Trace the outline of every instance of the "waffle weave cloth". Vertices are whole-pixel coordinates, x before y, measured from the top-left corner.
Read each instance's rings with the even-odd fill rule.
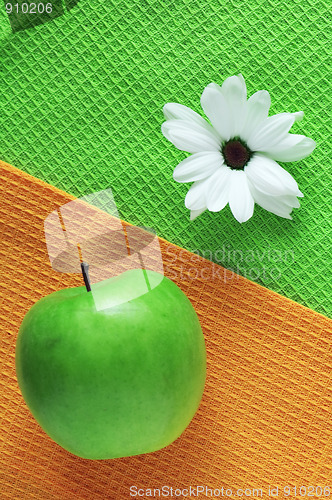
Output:
[[[13,33],[4,8],[0,13],[0,158],[33,175],[77,197],[111,187],[123,219],[133,224],[153,227],[161,237],[213,261],[325,315],[331,315],[331,191],[332,179],[330,155],[331,117],[330,53],[331,41],[330,5],[324,0],[284,0],[277,2],[270,0],[224,1],[214,0],[119,0],[112,2],[97,0],[81,0],[68,12],[65,7],[77,3],[66,0],[63,4],[64,14],[46,23]],[[243,73],[250,96],[259,89],[268,89],[272,99],[270,114],[303,110],[306,118],[292,127],[292,131],[313,138],[318,145],[312,155],[303,161],[282,164],[295,177],[304,196],[300,209],[294,210],[294,221],[284,220],[256,206],[253,218],[241,225],[233,218],[228,207],[220,213],[207,212],[191,223],[183,201],[189,185],[176,183],[172,178],[173,168],[188,155],[174,148],[161,134],[162,108],[166,102],[179,102],[201,112],[199,100],[204,87],[212,81],[221,84],[228,76]]]
[[[198,498],[219,498],[211,490],[231,489],[234,497],[238,489],[262,489],[262,498],[269,499],[269,487],[278,487],[281,496],[285,488],[306,487],[306,492],[321,493],[319,487],[332,486],[332,422],[331,418],[332,338],[332,321],[313,311],[169,242],[160,239],[165,272],[187,295],[199,316],[207,347],[207,380],[201,404],[190,425],[174,443],[154,453],[119,459],[94,461],[79,458],[62,449],[43,432],[26,407],[18,387],[15,372],[15,347],[18,330],[23,317],[32,305],[43,296],[65,287],[82,285],[81,276],[54,272],[49,264],[42,222],[51,212],[74,197],[7,164],[0,163],[0,178],[3,188],[0,195],[1,261],[2,286],[0,290],[1,307],[0,382],[0,455],[1,499],[74,500],[80,499],[129,500],[131,486],[144,490],[163,487],[184,490],[201,484],[208,488]]]

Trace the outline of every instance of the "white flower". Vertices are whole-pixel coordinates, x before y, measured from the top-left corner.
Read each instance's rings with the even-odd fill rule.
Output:
[[[212,83],[205,88],[201,97],[201,105],[211,124],[194,111],[184,105],[173,103],[166,104],[163,109],[166,120],[162,125],[162,134],[179,149],[193,154],[178,164],[172,175],[177,182],[194,182],[185,197],[185,206],[191,211],[190,218],[194,219],[207,209],[213,212],[221,211],[228,203],[235,218],[241,223],[247,221],[253,214],[255,203],[267,210],[279,216],[290,219],[292,210],[300,206],[297,196],[303,197],[294,178],[274,160],[288,162],[303,159],[311,153],[316,145],[313,140],[302,135],[288,133],[294,122],[303,119],[303,112],[281,113],[268,117],[271,100],[268,92],[264,90],[256,92],[247,101],[247,93],[244,79],[241,74],[226,79],[222,86]]]

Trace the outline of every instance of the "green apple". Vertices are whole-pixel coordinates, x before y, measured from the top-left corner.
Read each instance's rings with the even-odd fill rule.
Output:
[[[192,419],[200,403],[204,388],[206,375],[206,353],[204,339],[197,315],[188,298],[171,280],[152,271],[133,269],[98,284],[97,291],[106,301],[101,309],[96,307],[96,296],[84,287],[68,288],[53,293],[39,300],[26,315],[20,327],[16,348],[16,370],[19,386],[25,401],[34,417],[47,434],[63,448],[80,457],[92,459],[109,459],[152,452],[167,446],[180,436]],[[143,273],[152,286],[143,294],[135,293]],[[113,301],[121,295],[121,301]]]

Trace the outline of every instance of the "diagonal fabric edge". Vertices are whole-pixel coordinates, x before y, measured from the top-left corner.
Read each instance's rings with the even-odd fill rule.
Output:
[[[186,249],[175,244],[163,238],[158,236],[158,238],[162,245],[164,254],[167,254],[166,246],[171,245],[177,249],[182,255],[187,255],[193,264],[198,262],[205,267],[207,266],[214,270],[210,276],[210,278],[216,277],[226,284],[233,280],[235,280],[240,283],[244,283],[249,282],[253,288],[265,290],[273,297],[296,303],[298,307],[312,311],[311,309],[269,289],[234,272]],[[7,163],[0,161],[0,167],[6,171],[14,173],[14,176],[19,175],[28,182],[37,183],[41,188],[54,191],[59,196],[65,198],[64,204],[68,201],[75,200],[75,196],[65,192],[58,188],[49,184],[44,181],[33,176]],[[129,222],[122,220],[125,225],[132,226]],[[209,277],[204,272],[204,279],[209,279]],[[190,275],[189,279],[193,280],[195,275]],[[318,315],[324,317],[326,316],[314,311]],[[166,260],[166,264],[172,262],[167,260]],[[171,258],[173,258],[169,255],[167,256]]]

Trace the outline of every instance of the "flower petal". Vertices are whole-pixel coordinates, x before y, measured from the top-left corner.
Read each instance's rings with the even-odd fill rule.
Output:
[[[278,216],[292,220],[290,213],[292,212],[293,208],[299,208],[299,203],[295,204],[293,197],[292,196],[292,201],[289,196],[270,196],[263,193],[258,190],[253,186],[251,186],[251,191],[253,196],[256,203],[266,210]],[[297,198],[295,198],[297,201],[298,202]]]
[[[201,209],[193,210],[190,211],[190,220],[193,220],[203,213],[206,209],[206,207],[202,207]]]
[[[211,178],[206,179],[194,182],[188,191],[185,200],[185,205],[187,209],[194,210],[199,210],[206,206],[206,187]]]
[[[206,194],[207,207],[209,211],[217,212],[223,209],[227,204],[229,200],[229,194],[230,180],[231,170],[228,166],[224,166],[220,167],[212,177],[211,175],[210,181],[207,187]]]
[[[260,191],[268,195],[276,196],[291,195],[297,196],[302,194],[299,190],[298,186],[294,178],[289,173],[273,160],[264,156],[264,155],[256,153],[245,167],[244,171],[249,180],[251,185],[252,185]]]
[[[178,182],[191,182],[201,180],[211,175],[219,168],[223,165],[224,161],[222,155],[218,152],[206,151],[204,152],[196,153],[180,162],[174,170],[173,175],[174,180]]]
[[[300,160],[310,155],[316,146],[315,141],[303,135],[293,134],[288,134],[284,139],[274,146],[264,151],[264,152],[268,157],[279,161],[288,162]]]
[[[258,127],[268,116],[269,109],[271,104],[271,99],[268,91],[262,90],[255,93],[251,96],[247,102],[247,112],[243,127],[241,131],[241,138],[246,142],[249,138],[255,131]]]
[[[207,129],[195,123],[184,120],[179,120],[176,119],[172,120],[168,120],[162,124],[162,134],[179,149],[190,153],[194,153],[204,151],[219,151],[220,147],[220,143],[214,134]]]
[[[181,119],[179,120],[191,121],[203,127],[209,126],[205,119],[197,113],[190,108],[181,104],[175,103],[166,103],[163,108],[163,112],[166,120]]]
[[[221,88],[214,84],[209,84],[204,90],[201,97],[201,105],[204,112],[211,122],[213,126],[217,131],[220,135],[223,140],[225,141],[229,140],[231,136],[230,117],[229,109],[227,103],[226,99],[221,92]]]
[[[241,223],[245,222],[252,217],[254,209],[254,200],[250,190],[248,182],[247,177],[244,171],[232,170],[230,178],[229,203],[230,208],[235,218]]]
[[[255,129],[248,139],[247,144],[252,151],[265,151],[278,143],[285,138],[288,132],[295,120],[294,114],[290,113],[282,113],[266,118],[259,127]]]
[[[295,122],[303,121],[302,120],[304,116],[304,112],[302,111],[297,112],[291,113],[293,114],[295,118]]]
[[[221,89],[222,93],[226,100],[228,106],[230,118],[230,131],[231,137],[239,136],[242,129],[245,117],[247,104],[246,100],[247,92],[245,81],[241,73],[237,76],[233,76],[226,79],[222,85]]]
[[[232,76],[227,78],[223,83],[221,87],[221,90],[224,96],[231,101],[239,101],[244,102],[246,101],[247,93],[245,81],[241,73],[237,76]]]
[[[286,196],[282,196],[281,199],[284,204],[293,208],[298,208],[300,207],[300,203],[297,197],[296,196],[288,195],[284,195]]]

